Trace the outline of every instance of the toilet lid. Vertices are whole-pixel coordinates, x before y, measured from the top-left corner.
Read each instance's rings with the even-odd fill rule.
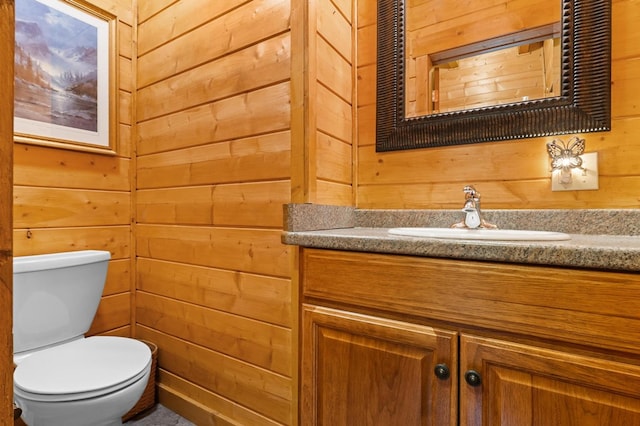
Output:
[[[151,361],[151,351],[146,344],[134,339],[109,336],[94,336],[47,349],[29,356],[19,363],[14,373],[14,385],[16,389],[34,395],[39,395],[46,399],[59,399],[63,396],[70,397],[92,397],[116,390],[127,385],[135,378],[144,374]]]

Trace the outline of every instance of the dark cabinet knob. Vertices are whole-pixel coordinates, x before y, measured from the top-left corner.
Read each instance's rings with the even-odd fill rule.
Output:
[[[465,376],[465,381],[471,386],[475,387],[481,385],[482,379],[481,381],[481,377],[479,373],[473,370],[470,370],[465,373],[464,378]]]
[[[446,364],[442,363],[441,364],[437,364],[434,369],[434,372],[437,378],[444,380],[448,379],[450,376],[450,372],[449,368]]]

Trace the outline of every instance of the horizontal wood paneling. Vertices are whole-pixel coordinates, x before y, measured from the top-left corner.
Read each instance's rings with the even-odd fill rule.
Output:
[[[136,282],[138,289],[144,292],[211,308],[224,312],[290,328],[292,319],[291,292],[290,280],[285,279],[200,266],[142,258],[138,258]]]
[[[214,224],[225,226],[243,226],[282,228],[283,220],[283,205],[289,201],[291,190],[289,181],[272,182],[256,182],[234,185],[219,185],[214,188],[213,199],[213,214]]]
[[[272,180],[288,178],[290,170],[290,133],[286,131],[266,135],[202,146],[176,151],[151,155],[138,158],[138,189],[169,187]]]
[[[210,225],[233,226],[266,227],[281,228],[283,221],[283,212],[282,205],[288,201],[290,194],[290,181],[274,182],[268,181],[242,184],[176,188],[155,190],[142,190],[137,193],[138,218],[141,222],[150,223],[161,223],[191,225]]]
[[[351,184],[341,184],[322,180],[318,180],[317,186],[318,188],[317,203],[320,204],[348,206],[352,205],[353,189]]]
[[[142,121],[184,109],[191,106],[219,100],[260,88],[273,82],[287,79],[290,71],[290,56],[291,50],[289,33],[285,33],[252,46],[167,79],[138,91],[137,103],[137,118]],[[261,58],[260,63],[254,64],[256,56]]]
[[[14,229],[14,255],[19,256],[91,249],[98,250],[106,250],[111,252],[112,259],[121,259],[130,257],[130,226],[85,227],[51,228],[38,228]]]
[[[640,34],[634,20],[640,13],[640,5],[635,0],[613,0],[612,5],[613,18],[612,105],[612,132],[581,134],[586,140],[586,152],[599,152],[599,191],[551,192],[549,161],[546,151],[546,144],[555,138],[550,137],[427,149],[381,153],[375,153],[375,67],[370,66],[376,62],[375,3],[358,0],[359,11],[358,46],[358,102],[357,207],[365,208],[460,208],[462,186],[472,183],[483,193],[483,208],[637,208],[639,204],[640,171],[640,109],[635,95],[640,89],[640,44],[631,42]],[[570,136],[559,136],[564,140]]]
[[[319,59],[317,73],[319,81],[335,93],[342,99],[350,104],[353,90],[352,73],[351,63],[343,58],[336,50],[323,39],[319,37],[317,45]]]
[[[194,0],[178,2],[174,0],[148,0],[141,3],[138,8],[139,18],[139,37],[141,42],[138,46],[138,53],[141,55],[181,35],[195,27],[206,23],[211,20],[222,15],[247,2],[247,0],[218,0],[214,2],[207,0]],[[178,20],[175,16],[189,16],[190,19]],[[149,22],[145,22],[151,15],[157,13]],[[173,7],[166,8],[174,3]]]
[[[118,74],[120,91],[121,90],[128,93],[132,93],[134,90],[134,82],[132,72],[133,72],[131,59],[120,56],[118,59]]]
[[[524,153],[520,145],[512,144],[496,143],[469,145],[462,151],[454,147],[433,148],[428,150],[415,150],[412,154],[412,161],[407,161],[407,153],[399,151],[382,156],[375,152],[373,145],[368,149],[362,148],[359,153],[360,169],[359,177],[363,181],[373,185],[396,183],[416,184],[425,182],[424,174],[431,174],[430,183],[438,183],[457,182],[476,179],[480,175],[488,176],[500,174],[511,175],[516,175],[521,179],[543,179],[549,175],[549,162],[546,150],[542,150]],[[488,149],[493,153],[493,157],[482,162],[477,159],[486,156]],[[454,176],[450,175],[452,170],[460,171]],[[429,161],[428,170],[425,170],[425,161]],[[544,147],[544,141],[539,139],[539,145]]]
[[[309,112],[314,116],[309,120],[315,130],[309,143],[309,159],[313,164],[308,170],[311,189],[308,201],[322,204],[349,205],[353,204],[353,175],[354,103],[354,30],[352,25],[354,8],[352,0],[342,0],[338,1],[322,0],[315,4],[309,16],[311,29],[315,30],[315,39],[309,46],[309,54],[315,58],[310,64],[309,76],[313,79],[311,83]]]
[[[119,59],[131,59],[134,57],[133,52],[133,28],[129,22],[129,24],[119,21],[117,26],[118,46],[119,52],[118,50]],[[118,82],[120,90],[128,86],[120,86],[120,82]]]
[[[118,109],[119,123],[122,124],[131,125],[133,121],[132,114],[131,94],[124,91],[119,91],[119,102]]]
[[[148,225],[140,224],[137,228],[136,236],[138,256],[213,267],[280,277],[289,277],[289,253],[291,248],[280,243],[281,231],[275,230],[173,226]]]
[[[367,82],[362,89],[358,88],[358,109],[372,105],[375,107],[376,101],[376,93],[375,89],[376,77],[376,63],[358,67],[358,79]],[[372,83],[374,87],[371,87]],[[358,117],[360,120],[360,115]]]
[[[166,116],[140,123],[138,127],[139,154],[151,153],[246,137],[259,134],[280,132],[287,129],[290,118],[289,101],[289,86],[287,81],[279,84],[229,98],[213,103],[195,107]]]
[[[112,256],[102,300],[89,334],[131,335],[131,224],[132,220],[131,203],[132,174],[131,169],[131,135],[133,122],[132,97],[135,87],[133,76],[134,59],[133,38],[134,13],[131,0],[90,0],[92,5],[116,16],[116,39],[117,105],[117,130],[116,155],[106,155],[16,143],[14,153],[14,252],[17,256],[88,249],[109,250]]]
[[[614,25],[614,29],[612,33],[612,58],[616,60],[628,58],[634,58],[638,56],[638,39],[640,39],[640,27],[634,23],[640,22],[640,4],[634,0],[617,0],[612,2],[612,10],[613,16],[617,18]]]
[[[336,139],[319,131],[317,137],[317,174],[320,179],[329,180],[351,185],[352,180],[352,145]]]
[[[101,299],[99,307],[91,327],[87,333],[89,335],[100,334],[122,327],[128,326],[131,321],[131,314],[130,293],[123,293],[121,294],[105,296]]]
[[[158,343],[159,348],[159,363],[162,369],[210,392],[215,393],[233,403],[242,402],[242,406],[235,405],[234,410],[248,410],[256,412],[281,424],[291,424],[290,388],[291,384],[289,379],[264,369],[258,369],[249,364],[200,346],[192,344],[185,340],[170,336],[147,327],[138,326],[138,336]]]
[[[347,62],[352,63],[352,46],[351,21],[351,6],[350,2],[342,2],[341,9],[336,8],[335,4],[328,0],[323,0],[318,2],[317,17],[317,30],[319,35],[328,41],[331,45]],[[319,56],[324,61],[325,57]]]
[[[130,159],[117,156],[109,156],[66,150],[58,150],[34,145],[16,144],[14,152],[14,181],[15,185],[61,188],[92,189],[126,191],[130,191]]]
[[[175,3],[180,0],[146,0],[143,2],[138,2],[137,7],[138,22],[139,24],[145,21],[155,14]]]
[[[128,337],[132,337],[133,336],[132,327],[128,325],[128,326],[121,327],[114,329],[101,333],[100,334],[100,335],[111,336]]]
[[[250,425],[256,425],[273,426],[281,423],[277,422],[244,407],[239,407],[229,400],[209,391],[165,370],[159,369],[158,399],[161,404],[172,407],[173,411],[183,415],[188,415],[192,422],[198,425],[223,426]]]
[[[629,117],[638,117],[640,114],[640,105],[637,98],[628,95],[631,93],[637,93],[640,89],[640,48],[635,58],[612,62],[612,117],[616,118]]]
[[[152,190],[141,190],[136,193],[137,200],[136,204],[138,220],[144,223],[160,223],[190,225],[213,225],[213,196],[214,186],[201,186]]]
[[[31,187],[17,186],[14,191],[14,224],[15,228],[42,227],[98,226],[106,224],[121,225],[128,225],[130,221],[130,192],[121,192]]]
[[[131,287],[132,269],[130,260],[127,258],[125,259],[119,259],[111,260],[108,267],[108,271],[103,296],[113,295],[130,291]]]
[[[353,126],[351,105],[338,97],[332,92],[326,89],[324,86],[320,85],[317,91],[318,102],[317,111],[317,125],[319,130],[332,136],[340,140],[350,143],[352,139],[352,132]]]
[[[293,249],[280,243],[284,204],[291,200],[291,160],[292,46],[290,26],[291,2],[279,0],[170,1],[158,0],[139,5],[136,123],[136,256],[136,335],[158,343],[161,397],[166,404],[193,421],[205,424],[295,424],[295,324],[294,289],[291,284]]]
[[[197,31],[185,32],[183,36],[161,46],[139,57],[138,66],[138,84],[140,88],[198,66],[232,52],[287,31],[289,23],[290,2],[267,0],[254,0],[199,27]],[[140,26],[139,43],[143,46],[160,44],[163,40],[160,32],[146,32],[145,26],[153,25],[151,19]],[[187,17],[183,23],[188,25],[190,29],[195,27],[191,15],[181,15],[188,11],[176,9],[180,5],[174,5],[168,12],[176,20]],[[163,16],[157,15],[153,19],[159,19]],[[175,54],[181,52],[180,56]]]
[[[266,323],[197,305],[184,302],[139,291],[136,296],[136,317],[138,324],[150,326],[159,331],[185,340],[237,359],[275,372],[287,376],[291,376],[291,338],[289,329],[276,327]]]
[[[377,45],[376,38],[377,34],[376,13],[376,3],[364,1],[360,0],[358,5],[359,17],[357,33],[358,40],[357,59],[358,70],[363,67],[371,65],[375,66],[377,57],[376,47]],[[372,16],[363,16],[363,14],[369,14],[372,13]],[[366,2],[366,7],[361,5]],[[372,7],[373,12],[369,11]]]
[[[599,180],[600,191],[565,191],[549,197],[549,180],[521,180],[494,182],[482,181],[477,186],[482,186],[483,202],[483,209],[534,209],[538,208],[561,209],[571,208],[580,209],[605,209],[611,207],[611,200],[602,197],[599,192],[606,192],[615,197],[616,208],[638,208],[638,190],[640,183],[640,177],[608,178],[601,176]],[[467,182],[462,181],[457,184],[445,183],[379,185],[362,187],[359,193],[361,203],[379,208],[398,209],[398,203],[403,202],[416,208],[439,209],[459,209],[461,189]]]

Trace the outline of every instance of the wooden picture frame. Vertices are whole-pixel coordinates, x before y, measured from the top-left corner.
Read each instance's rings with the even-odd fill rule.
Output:
[[[16,0],[16,29],[14,116],[14,140],[18,142],[50,146],[61,148],[109,154],[116,154],[117,126],[116,17],[87,3],[76,0]]]

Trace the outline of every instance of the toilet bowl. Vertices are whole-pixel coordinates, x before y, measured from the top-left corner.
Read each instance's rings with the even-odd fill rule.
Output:
[[[14,399],[23,412],[22,418],[29,426],[46,425],[56,426],[121,425],[121,417],[133,407],[144,391],[151,369],[151,354],[147,345],[136,340],[117,337],[97,336],[78,340],[34,353],[17,364],[14,374]]]
[[[16,366],[14,373],[14,398],[16,405],[22,409],[22,419],[30,426],[101,426],[122,425],[121,419],[136,403],[144,391],[151,371],[151,351],[145,343],[125,337],[105,336],[84,337],[95,315],[106,276],[109,253],[98,251],[72,252],[14,258],[14,362]]]

